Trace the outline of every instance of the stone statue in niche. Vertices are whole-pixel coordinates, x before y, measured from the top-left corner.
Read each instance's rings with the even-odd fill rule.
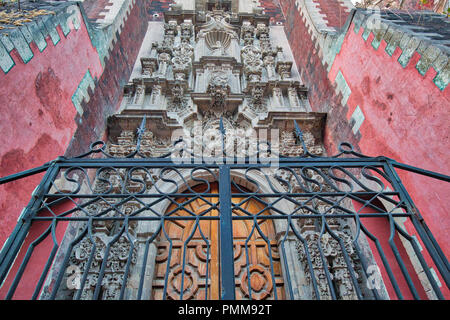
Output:
[[[275,59],[274,57],[270,55],[266,55],[264,58],[264,64],[266,68],[267,72],[267,76],[269,79],[273,79],[276,77],[275,64]]]
[[[273,101],[275,107],[281,107],[284,105],[283,100],[283,98],[282,89],[278,87],[274,87],[272,91],[272,95]]]
[[[223,45],[222,45],[221,41],[216,41],[216,43],[212,48],[212,55],[215,56],[224,56],[225,53]]]
[[[134,96],[133,103],[137,105],[142,105],[144,101],[145,95],[145,85],[143,84],[138,84],[136,87],[135,95]]]
[[[156,85],[158,84],[154,85],[153,86],[151,96],[151,104],[154,105],[159,103],[162,92],[162,88],[161,85]]]
[[[292,108],[299,108],[300,106],[297,90],[295,87],[289,87],[288,90],[288,97],[291,109]]]
[[[158,71],[159,75],[164,77],[166,75],[169,62],[170,62],[171,58],[170,54],[164,52],[160,54],[159,55],[158,60],[159,58],[159,69]]]

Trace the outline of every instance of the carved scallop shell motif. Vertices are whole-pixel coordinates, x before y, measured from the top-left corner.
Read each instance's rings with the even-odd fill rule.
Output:
[[[231,42],[232,36],[228,33],[224,31],[220,30],[213,30],[206,33],[205,38],[206,43],[209,49],[212,50],[218,47],[218,43],[225,50],[229,47]]]

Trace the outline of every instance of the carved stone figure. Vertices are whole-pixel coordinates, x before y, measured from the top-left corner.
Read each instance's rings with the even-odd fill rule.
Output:
[[[152,88],[151,96],[150,100],[152,105],[156,105],[156,104],[160,103],[160,99],[162,94],[162,89],[161,85],[155,84]]]
[[[158,57],[159,64],[159,68],[158,73],[160,76],[165,77],[167,72],[168,65],[171,59],[170,59],[171,57],[169,53],[163,52],[164,53],[160,53]]]
[[[157,60],[153,58],[141,58],[142,74],[142,76],[149,77],[151,77],[155,71],[156,71],[158,66],[157,64]]]
[[[224,48],[221,42],[222,41],[216,41],[215,45],[212,48],[212,55],[215,56],[223,56],[224,54]]]
[[[243,39],[244,43],[245,46],[252,45],[253,45],[254,37],[255,27],[248,22],[244,22],[241,28],[241,39]]]
[[[260,49],[254,46],[249,45],[243,48],[241,52],[242,59],[244,64],[244,71],[247,77],[250,82],[257,82],[261,80],[261,75],[263,66],[262,55]]]
[[[300,106],[300,104],[298,96],[297,89],[293,87],[289,87],[288,90],[288,97],[291,109],[292,108],[299,108]]]
[[[209,84],[207,90],[207,92],[211,95],[212,99],[212,108],[216,110],[218,109],[222,110],[224,106],[225,100],[230,91],[230,87],[228,83],[229,78],[227,73],[223,71],[219,70],[213,72],[210,78]]]
[[[137,105],[142,105],[145,97],[145,88],[146,88],[144,84],[139,84],[137,85],[136,86],[135,94],[134,96],[133,103]]]

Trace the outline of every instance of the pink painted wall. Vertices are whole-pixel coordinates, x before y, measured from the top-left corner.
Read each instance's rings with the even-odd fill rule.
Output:
[[[433,171],[449,174],[450,163],[448,138],[450,118],[450,89],[448,85],[442,92],[433,82],[436,72],[431,68],[423,77],[415,67],[421,56],[416,52],[404,69],[397,60],[402,51],[398,47],[391,58],[385,51],[386,43],[383,39],[380,46],[377,50],[372,47],[373,33],[365,42],[362,37],[363,27],[356,35],[353,23],[348,31],[341,49],[335,59],[327,78],[333,83],[340,70],[351,90],[347,103],[348,108],[347,120],[358,105],[364,114],[365,119],[360,128],[361,136],[359,146],[364,154],[374,156],[383,155],[404,163]],[[399,175],[408,191],[447,257],[450,257],[450,246],[447,241],[450,230],[450,217],[448,209],[450,204],[450,184],[413,174],[400,171]],[[443,292],[450,298],[449,292],[441,278]],[[410,234],[417,234],[410,224],[406,224]],[[431,259],[426,255],[427,262],[432,266]]]
[[[15,50],[10,53],[16,65],[6,74],[0,71],[0,177],[4,176],[41,165],[64,154],[77,127],[75,120],[77,112],[72,102],[72,96],[88,70],[94,78],[102,74],[102,67],[96,50],[92,45],[84,22],[80,15],[81,26],[78,30],[72,29],[66,38],[59,26],[56,28],[61,39],[55,46],[48,36],[46,47],[41,53],[34,43],[30,43],[34,56],[26,65]],[[0,246],[3,244],[15,226],[19,215],[30,199],[31,193],[43,175],[39,175],[19,181],[0,186]]]

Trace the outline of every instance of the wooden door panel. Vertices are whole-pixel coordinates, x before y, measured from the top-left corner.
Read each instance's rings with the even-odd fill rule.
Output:
[[[162,232],[158,240],[155,272],[153,284],[153,299],[164,299],[164,287],[166,286],[166,299],[179,299],[183,287],[183,299],[220,299],[220,277],[219,220],[204,220],[196,224],[194,220],[180,220],[176,221],[166,221],[164,226],[166,235]],[[275,290],[279,299],[284,299],[284,286],[274,228],[272,221],[260,219],[258,225],[261,231],[254,227],[254,221],[250,220],[233,220],[234,261],[236,292],[236,299],[250,299],[250,292],[252,300],[275,299]],[[174,210],[178,207],[174,204],[168,208],[166,212],[173,212],[170,216],[190,216],[191,212],[197,215],[218,216],[217,210],[211,210],[211,204],[217,203],[218,198],[208,198],[204,200],[199,198],[191,199],[179,199],[178,203],[185,203],[185,209]],[[241,203],[240,208],[232,210],[234,216],[260,213],[265,207],[255,199],[232,198],[233,203]],[[215,182],[211,187],[210,193],[218,193],[218,186]],[[204,192],[205,186],[196,188]],[[268,246],[264,238],[270,240],[270,246]],[[166,266],[170,255],[170,267]],[[183,278],[183,264],[184,266],[184,281]]]

